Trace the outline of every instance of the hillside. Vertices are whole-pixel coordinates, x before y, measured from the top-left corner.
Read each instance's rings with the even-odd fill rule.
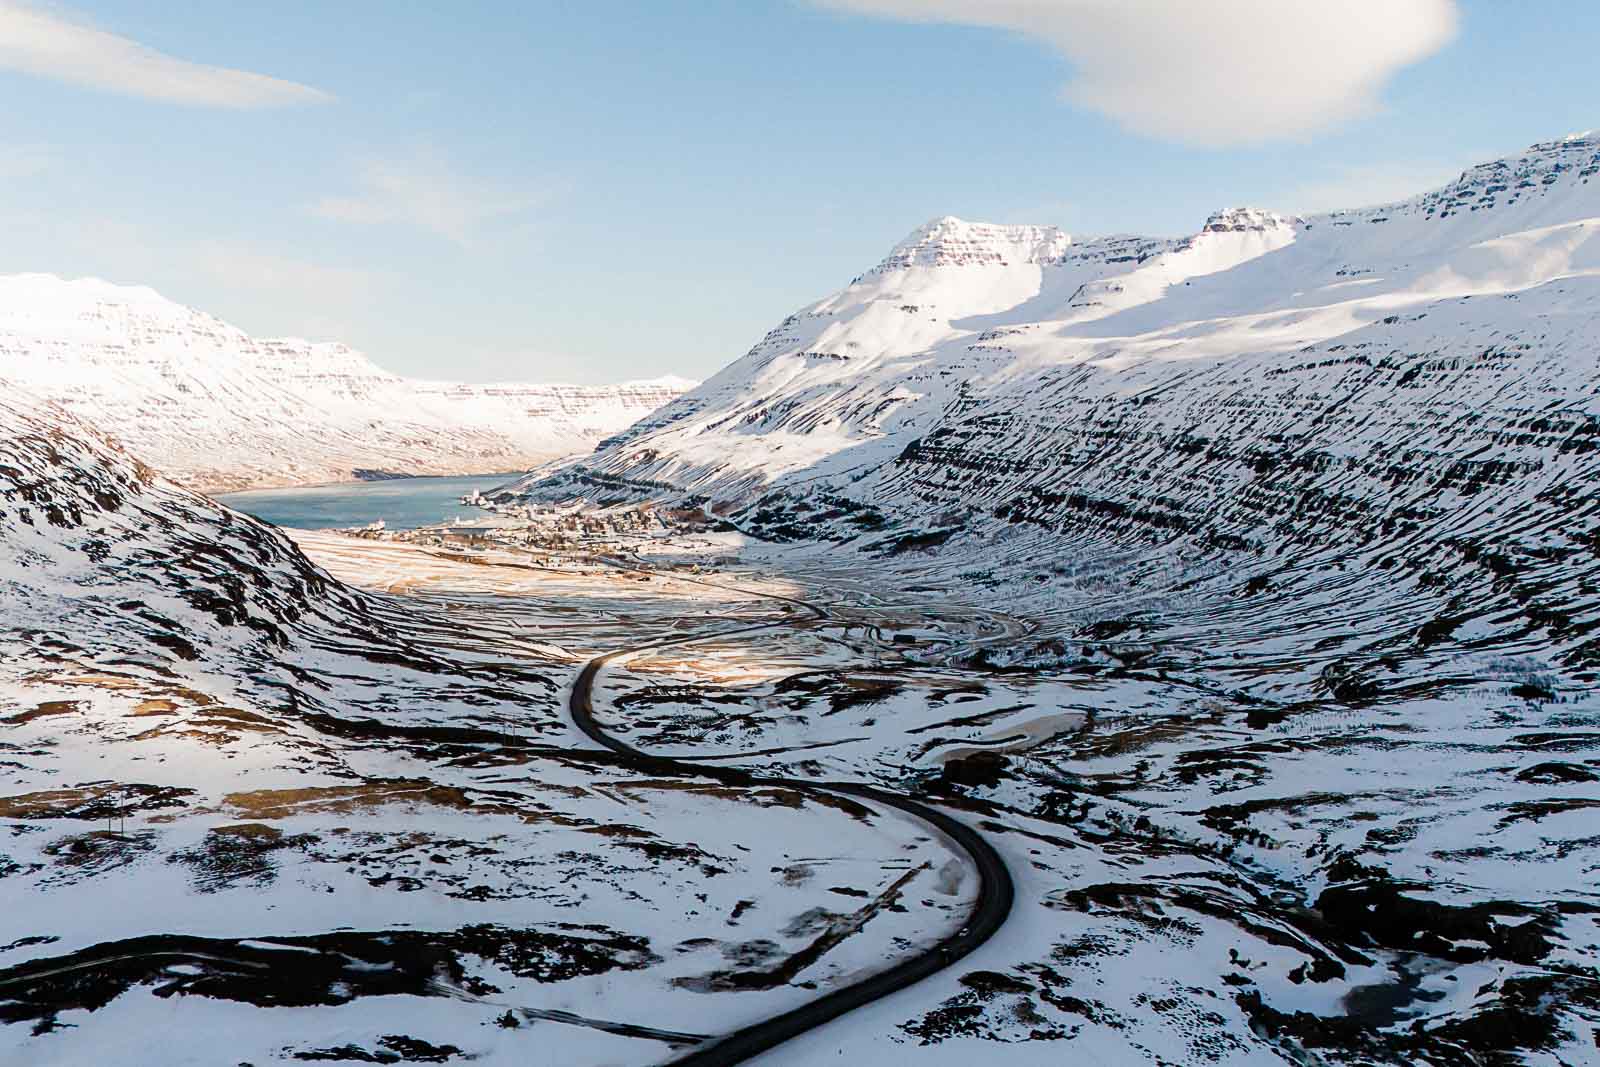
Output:
[[[627,586],[577,569],[509,598],[495,595],[481,558],[457,564],[390,544],[352,564],[365,579],[392,564],[408,595],[356,590],[314,564],[283,534],[172,483],[57,408],[11,392],[0,398],[0,720],[5,777],[0,797],[0,1060],[41,1065],[128,1062],[130,1033],[165,1064],[214,1065],[222,1041],[230,1062],[323,1062],[640,1063],[665,1061],[723,1031],[792,1006],[954,923],[960,880],[906,868],[910,852],[946,858],[906,821],[794,795],[745,797],[572,743],[561,700],[579,649],[614,632],[671,631],[682,602],[638,603]],[[817,960],[818,889],[792,871],[793,856],[839,856],[841,883],[894,896],[915,876],[943,888],[919,897]],[[726,978],[735,959],[752,965],[789,958],[810,969],[805,987]],[[415,587],[440,570],[455,584],[433,596]],[[602,618],[587,632],[573,630],[576,603]],[[526,566],[500,580],[528,583]]]
[[[91,279],[67,281],[48,275],[0,276],[0,380],[61,405],[123,443],[147,462],[185,484],[208,491],[348,481],[365,472],[456,474],[506,472],[585,450],[675,396],[689,383],[673,379],[608,386],[509,384],[481,385],[408,379],[383,370],[359,353],[339,344],[256,339],[208,314],[174,303],[147,288],[118,286]]]

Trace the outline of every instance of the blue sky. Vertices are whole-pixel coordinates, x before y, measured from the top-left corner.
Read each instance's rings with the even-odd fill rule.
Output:
[[[396,371],[443,378],[602,381],[673,373],[702,378],[739,355],[786,314],[867,269],[907,232],[933,215],[1058,224],[1074,233],[1192,233],[1212,210],[1241,203],[1305,211],[1389,199],[1438,184],[1469,164],[1600,123],[1600,6],[1591,2],[1207,0],[667,0],[403,5],[375,2],[171,5],[0,1],[1,272],[39,270],[150,285],[259,334],[346,340]]]

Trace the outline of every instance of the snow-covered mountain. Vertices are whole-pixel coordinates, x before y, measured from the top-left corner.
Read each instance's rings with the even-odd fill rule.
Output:
[[[1078,242],[1049,227],[981,225],[944,217],[921,228],[851,286],[786,318],[742,359],[541,486],[558,492],[588,477],[703,496],[725,510],[743,507],[770,488],[822,485],[875,504],[932,500],[1068,517],[1066,504],[1023,505],[1017,495],[1069,485],[1124,500],[1133,515],[1147,505],[1183,510],[1168,484],[1125,476],[1130,451],[1141,469],[1170,464],[1188,482],[1233,490],[1260,452],[1327,454],[1313,465],[1329,471],[1366,461],[1416,428],[1440,430],[1421,406],[1481,411],[1472,439],[1440,446],[1453,462],[1494,439],[1493,427],[1545,406],[1568,412],[1593,384],[1594,289],[1600,269],[1600,135],[1578,135],[1473,168],[1441,190],[1395,204],[1297,219],[1248,208],[1218,212],[1192,238],[1168,239],[1119,236]],[[1191,509],[1194,521],[1217,522],[1209,493]],[[1352,492],[1388,492],[1381,479]]]
[[[0,277],[0,381],[56,402],[124,443],[145,461],[189,486],[209,490],[345,481],[367,472],[446,474],[493,473],[519,469],[588,448],[679,394],[690,382],[671,378],[609,386],[513,384],[482,385],[409,379],[384,371],[358,352],[340,344],[256,339],[207,314],[169,301],[150,289],[32,274]]]
[[[1418,581],[1454,582],[1475,574],[1500,587],[1577,548],[1594,507],[1600,408],[1600,134],[1537,144],[1522,155],[1477,166],[1443,189],[1395,204],[1296,219],[1247,208],[1217,213],[1189,239],[1115,237],[1076,242],[1049,228],[984,226],[943,218],[922,228],[846,289],[790,316],[737,362],[586,457],[510,492],[605,499],[690,499],[772,539],[845,541],[872,553],[938,545],[990,555],[995,536],[1035,532],[1082,567],[1139,548],[1161,548],[1160,559],[1226,560],[1230,573],[1282,564],[1334,546],[1386,545],[1383,564]]]
[[[1557,688],[1587,684],[1600,658],[1600,133],[1535,145],[1522,155],[1474,167],[1444,189],[1395,204],[1297,219],[1245,208],[1216,214],[1190,239],[1105,238],[1074,244],[1055,231],[939,220],[921,229],[848,288],[789,317],[738,362],[588,456],[494,496],[689,503],[769,540],[829,545],[822,557],[862,553],[925,578],[939,573],[1065,626],[1140,635],[1213,681],[1277,701],[1410,692],[1420,672],[1482,678],[1495,657],[1533,655]]]

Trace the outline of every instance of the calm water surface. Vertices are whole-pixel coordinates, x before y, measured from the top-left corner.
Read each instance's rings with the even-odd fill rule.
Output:
[[[481,517],[485,513],[459,503],[460,498],[474,489],[486,492],[515,479],[519,474],[459,477],[424,477],[307,488],[257,490],[219,495],[216,499],[234,509],[283,527],[310,529],[363,526],[382,518],[389,529],[413,529],[457,517]]]

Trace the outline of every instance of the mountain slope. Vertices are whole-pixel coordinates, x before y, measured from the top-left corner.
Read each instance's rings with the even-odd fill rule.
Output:
[[[607,386],[501,384],[481,385],[413,380],[390,374],[344,345],[256,339],[206,314],[172,303],[147,288],[120,287],[94,280],[65,281],[45,274],[0,277],[0,380],[56,402],[115,437],[162,471],[193,487],[216,490],[350,480],[362,471],[425,473],[492,473],[518,469],[585,449],[670,399],[689,383],[672,379]]]
[[[396,682],[415,681],[428,672],[473,674],[472,665],[428,656],[407,640],[381,601],[332,580],[279,531],[177,486],[106,438],[52,405],[13,391],[0,398],[0,597],[5,607],[0,647],[11,672],[33,671],[35,681],[55,673],[122,669],[156,684],[191,684],[200,678],[225,682],[232,695],[287,701],[289,708],[321,713],[365,702],[359,687],[350,695],[316,674],[325,669],[336,679],[397,666]],[[491,700],[471,716],[517,715],[512,703]]]

